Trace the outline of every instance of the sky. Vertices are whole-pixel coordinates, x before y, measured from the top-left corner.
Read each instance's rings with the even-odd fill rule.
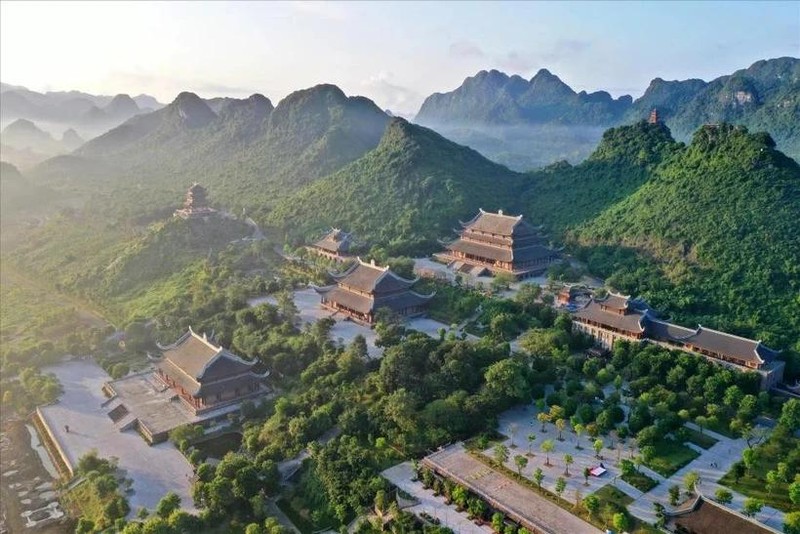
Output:
[[[785,56],[800,57],[800,2],[519,2],[497,3],[469,2],[167,2],[24,2],[0,1],[0,80],[34,90],[80,90],[97,94],[151,94],[166,103],[186,89],[206,98],[218,96],[244,97],[259,91],[276,103],[292,91],[327,82],[339,85],[347,94],[368,96],[381,107],[402,114],[414,114],[428,94],[452,90],[480,70],[493,68],[528,78],[545,67],[577,90],[605,90],[614,95],[641,95],[653,78],[674,79],[701,78],[706,80],[744,68],[761,59]]]

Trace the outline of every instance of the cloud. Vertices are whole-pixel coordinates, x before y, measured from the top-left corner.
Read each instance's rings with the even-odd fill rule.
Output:
[[[420,94],[412,89],[396,84],[393,80],[393,75],[391,72],[383,71],[361,82],[361,85],[370,98],[374,100],[381,108],[390,110],[395,114],[401,114],[403,115],[416,113],[420,106],[423,98]]]
[[[484,57],[485,55],[482,49],[473,42],[466,40],[454,42],[449,46],[448,52],[451,57],[462,58],[477,58]]]

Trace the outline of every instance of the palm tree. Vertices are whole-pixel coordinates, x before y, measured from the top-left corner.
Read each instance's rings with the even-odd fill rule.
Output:
[[[528,453],[531,457],[533,455],[532,452],[532,445],[536,438],[536,434],[530,433],[527,437],[529,444],[529,448]]]
[[[566,476],[570,476],[569,470],[569,466],[573,463],[574,463],[574,459],[572,455],[568,454],[564,454],[564,462],[566,467],[565,470],[565,474]]]

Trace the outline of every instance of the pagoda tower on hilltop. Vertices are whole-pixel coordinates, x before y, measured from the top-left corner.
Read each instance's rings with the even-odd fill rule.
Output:
[[[651,112],[648,119],[648,124],[657,124],[661,121],[660,120],[657,109],[655,107]]]
[[[216,214],[217,211],[209,207],[207,201],[207,193],[205,188],[196,181],[187,191],[186,197],[182,208],[175,211],[175,215],[185,219],[206,217]]]

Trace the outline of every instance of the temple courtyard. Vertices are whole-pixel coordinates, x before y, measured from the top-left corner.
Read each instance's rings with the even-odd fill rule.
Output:
[[[293,292],[293,299],[298,311],[299,319],[303,325],[312,324],[321,319],[329,317],[336,321],[330,333],[330,338],[345,345],[349,344],[360,334],[366,339],[369,356],[373,358],[379,358],[382,354],[383,350],[375,345],[377,334],[374,329],[351,320],[341,313],[335,313],[331,310],[322,307],[320,303],[320,296],[311,287],[297,290]],[[440,327],[450,331],[450,326],[426,317],[415,317],[406,320],[405,324],[407,328],[422,332],[432,337],[438,337]],[[272,295],[248,300],[248,304],[252,307],[265,303],[276,304],[276,298]]]
[[[116,457],[123,475],[133,480],[132,493],[126,494],[133,514],[142,507],[153,511],[161,498],[170,490],[181,496],[182,509],[195,512],[190,492],[193,474],[192,467],[186,459],[169,441],[151,446],[133,429],[122,431],[109,416],[105,405],[107,400],[102,391],[103,384],[112,378],[92,360],[75,360],[43,369],[56,375],[63,386],[64,393],[56,403],[39,408],[42,418],[68,466],[72,470],[83,455],[94,449],[100,457],[109,458]]]

